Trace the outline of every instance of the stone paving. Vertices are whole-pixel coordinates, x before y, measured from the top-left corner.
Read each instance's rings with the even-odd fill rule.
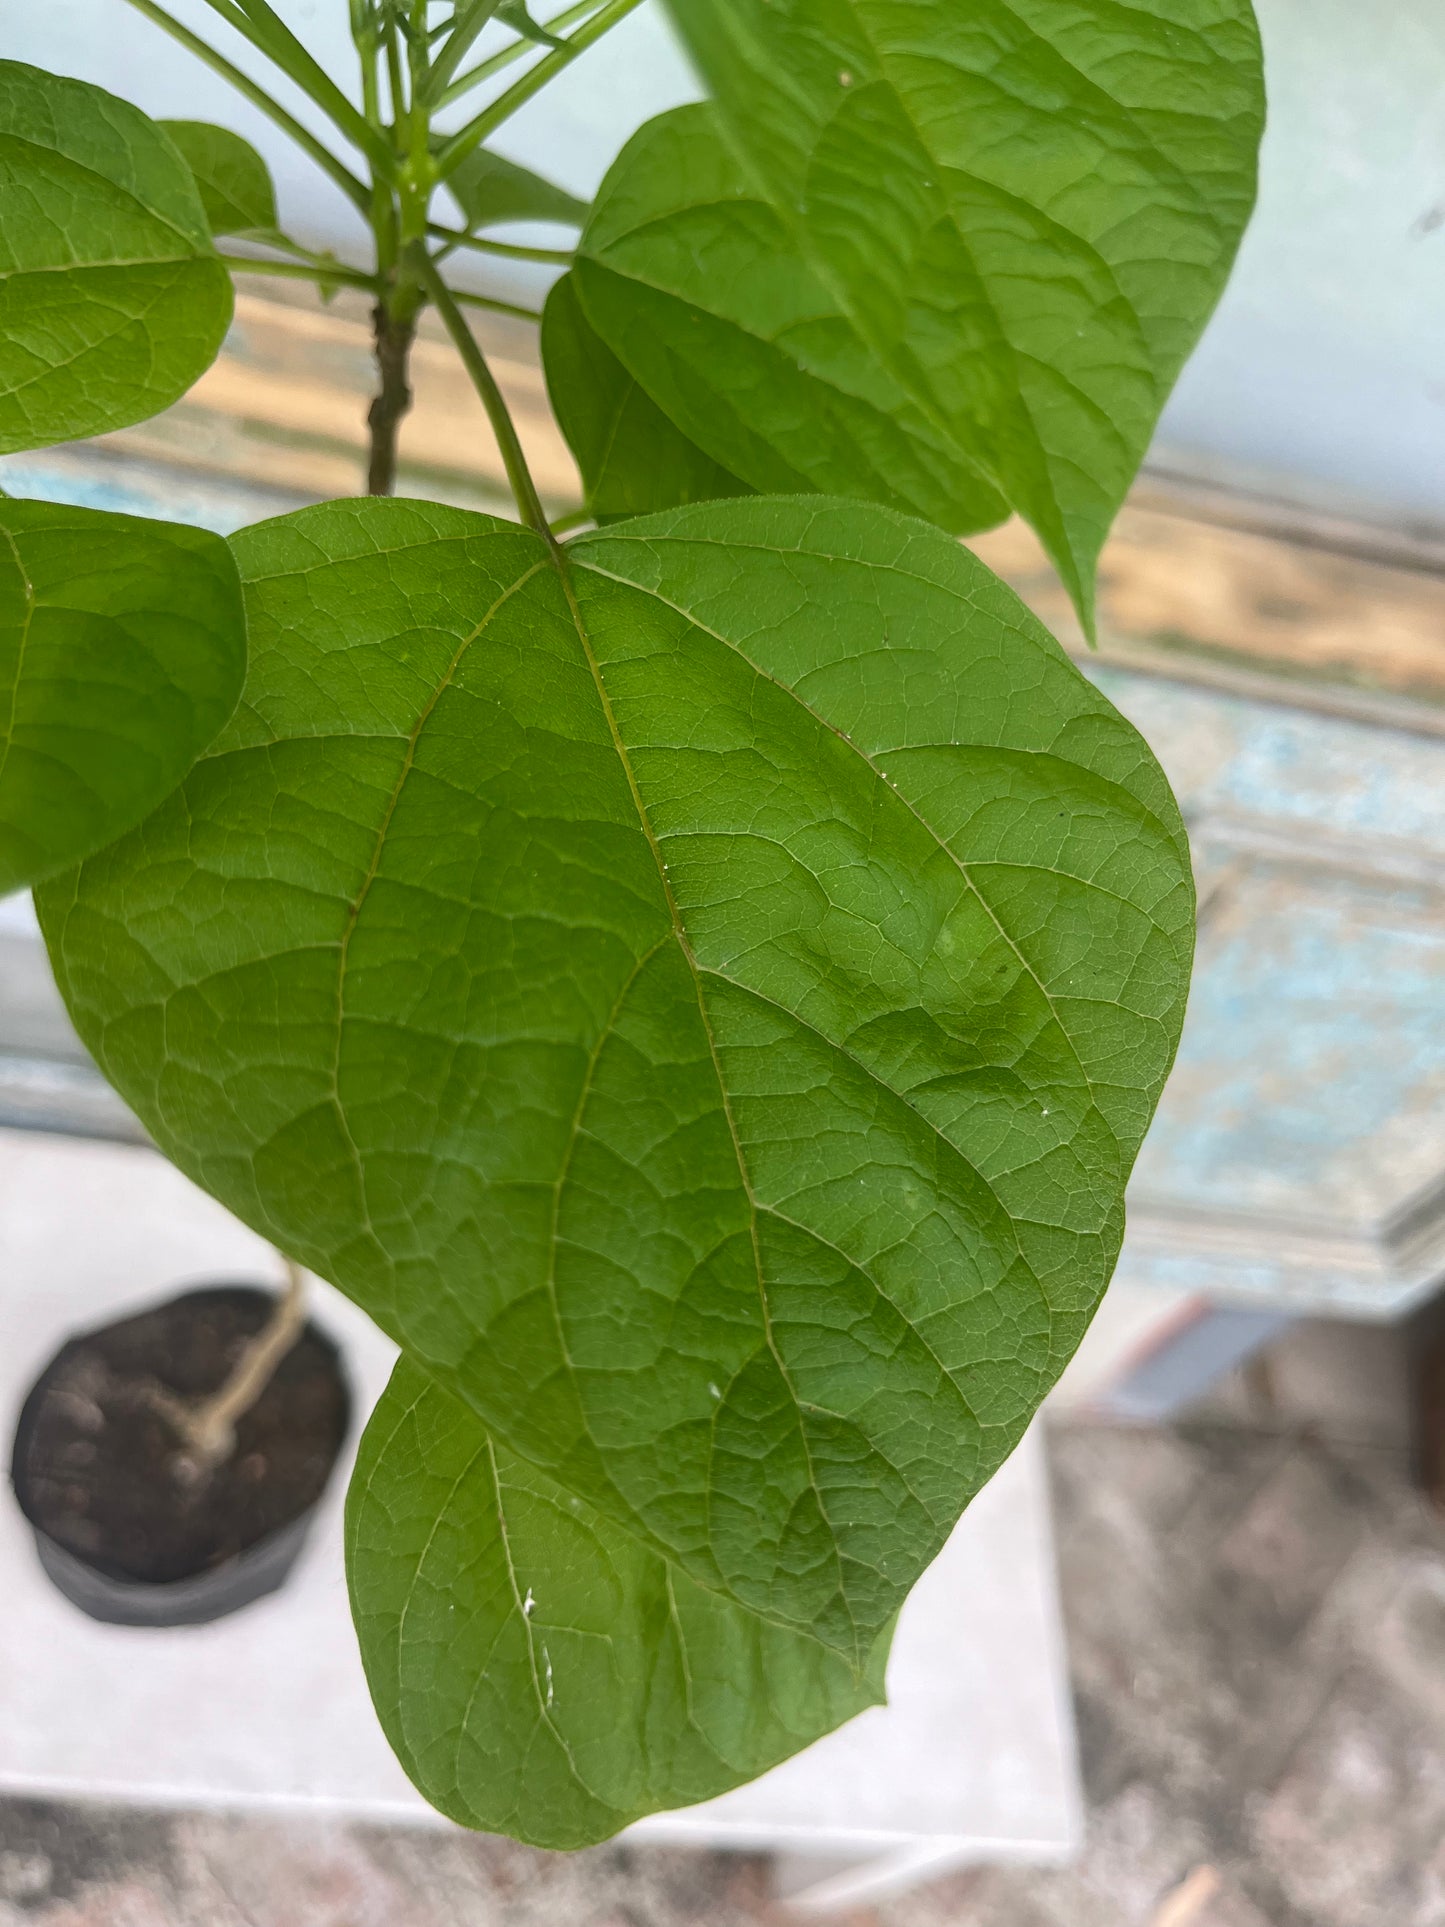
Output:
[[[1298,1328],[1267,1361],[1179,1425],[1153,1431],[1072,1422],[1052,1432],[1060,1555],[1090,1814],[1088,1846],[1075,1867],[1048,1874],[977,1870],[848,1918],[848,1927],[1440,1927],[1445,1921],[1445,1524],[1418,1499],[1408,1479],[1402,1351],[1388,1335],[1339,1326]],[[342,1825],[82,1810],[0,1802],[0,1927],[763,1927],[784,1917],[767,1902],[767,1867],[753,1859],[622,1848],[563,1858],[469,1837]]]

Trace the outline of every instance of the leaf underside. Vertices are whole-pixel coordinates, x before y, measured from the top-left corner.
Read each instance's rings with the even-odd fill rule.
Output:
[[[445,1432],[462,1482],[430,1548],[410,1508],[423,1416],[371,1441],[368,1478],[353,1504],[353,1584],[374,1693],[408,1767],[438,1803],[541,1840],[596,1838],[632,1813],[741,1781],[868,1699],[867,1670],[904,1596],[1020,1433],[1084,1330],[1118,1254],[1124,1183],[1177,1044],[1193,935],[1188,850],[1170,793],[1146,747],[1003,586],[938,531],[864,502],[754,498],[634,520],[570,544],[560,565],[530,531],[465,512],[409,502],[333,503],[246,531],[234,544],[247,587],[252,662],[238,714],[178,792],[137,830],[37,895],[58,978],[82,1036],[166,1153],[249,1224],[350,1293],[439,1389],[424,1422]],[[713,1625],[697,1668],[742,1638],[778,1676],[754,1710],[708,1702],[697,1735],[677,1735],[674,1765],[640,1707],[601,1724],[587,1712],[680,1665],[656,1606],[661,1572]],[[592,1675],[576,1598],[617,1584],[628,1596],[629,1646]],[[508,1607],[496,1505],[477,1440],[526,1496]],[[464,1712],[496,1691],[489,1641],[508,1652],[507,1719]],[[535,1694],[544,1624],[566,1744]],[[546,1755],[535,1820],[508,1790]],[[454,1605],[467,1637],[451,1651],[436,1630]]]
[[[1036,528],[1089,627],[1097,553],[1143,455],[1163,403],[1221,291],[1253,202],[1264,87],[1250,0],[1162,0],[1147,8],[1014,0],[670,0],[671,11],[715,99],[711,107],[682,109],[641,130],[605,182],[582,242],[577,289],[592,325],[667,415],[714,459],[762,490],[807,487],[870,495],[964,533],[1018,511]]]
[[[214,237],[239,236],[270,237],[278,231],[278,216],[273,182],[264,159],[251,144],[227,128],[209,123],[185,120],[166,120],[157,123],[180,151],[192,173],[210,231]]]
[[[138,110],[100,89],[14,62],[0,62],[0,387],[0,453],[34,448],[124,427],[154,414],[179,398],[214,359],[229,324],[233,297],[229,274],[214,252],[201,203],[189,169],[170,140]]]
[[[489,149],[478,146],[447,175],[446,183],[462,210],[469,230],[476,231],[511,222],[549,222],[578,226],[587,218],[588,205],[539,175]]]
[[[236,566],[224,540],[206,531],[120,515],[37,502],[0,502],[0,896],[75,863],[135,824],[171,791],[234,711],[245,669],[245,618]]]
[[[837,493],[876,499],[957,532],[991,526],[1007,515],[1006,501],[932,424],[883,362],[868,350],[830,290],[768,206],[751,192],[711,105],[698,104],[660,116],[635,135],[604,182],[571,274],[586,321],[679,432],[722,466],[760,491]],[[644,443],[638,465],[651,467]]]
[[[541,342],[550,400],[581,473],[588,510],[600,524],[694,502],[745,496],[755,491],[715,462],[670,421],[591,327],[578,299],[572,274],[562,275],[549,294],[543,316]]]

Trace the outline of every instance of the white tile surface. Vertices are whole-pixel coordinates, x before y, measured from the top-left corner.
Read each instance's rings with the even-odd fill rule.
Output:
[[[1061,1860],[1077,1843],[1080,1810],[1041,1453],[1031,1437],[970,1512],[905,1609],[889,1674],[890,1707],[872,1711],[758,1782],[707,1806],[643,1822],[636,1837],[870,1857],[869,1869],[833,1878],[837,1899],[964,1859]],[[0,1595],[5,1601],[5,1638],[0,1644],[0,1786],[184,1805],[321,1806],[355,1813],[425,1820],[431,1817],[392,1758],[370,1708],[349,1622],[340,1549],[341,1480],[336,1481],[294,1580],[281,1593],[213,1626],[157,1633],[92,1624],[50,1589],[11,1497],[0,1508]],[[269,1249],[151,1151],[0,1131],[0,1415],[7,1455],[18,1405],[36,1372],[67,1334],[209,1277],[276,1278],[279,1267]],[[393,1350],[338,1294],[318,1285],[316,1315],[342,1340],[363,1414],[384,1385]]]
[[[420,1804],[375,1724],[349,1623],[340,1546],[341,1479],[330,1491],[297,1572],[285,1590],[213,1625],[159,1632],[94,1624],[55,1593],[38,1566],[30,1532],[7,1489],[0,1507],[0,1595],[6,1602],[0,1653],[0,1784],[16,1790],[53,1790],[170,1803],[283,1804],[304,1800],[384,1812]],[[7,1466],[19,1404],[37,1372],[68,1334],[208,1279],[278,1280],[280,1266],[269,1248],[151,1151],[0,1132],[0,1421]],[[386,1382],[394,1349],[352,1306],[318,1283],[315,1315],[343,1344],[359,1410],[365,1414]]]

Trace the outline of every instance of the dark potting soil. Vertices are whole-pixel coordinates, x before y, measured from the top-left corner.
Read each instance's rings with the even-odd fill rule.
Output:
[[[52,1539],[107,1577],[159,1585],[210,1571],[298,1518],[319,1499],[345,1439],[350,1399],[334,1345],[309,1324],[253,1406],[236,1423],[236,1451],[205,1478],[188,1483],[176,1473],[181,1444],[169,1422],[146,1401],[148,1385],[189,1400],[204,1397],[225,1383],[244,1345],[265,1325],[277,1301],[259,1288],[227,1285],[195,1291],[67,1342],[36,1381],[17,1427],[13,1476],[18,1499],[29,1520]]]

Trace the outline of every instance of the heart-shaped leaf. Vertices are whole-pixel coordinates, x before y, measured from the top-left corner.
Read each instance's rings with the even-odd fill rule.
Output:
[[[572,275],[566,274],[554,285],[544,309],[541,342],[550,400],[582,474],[587,507],[599,524],[687,503],[748,495],[752,489],[710,458],[673,425],[591,327],[577,297]]]
[[[712,315],[783,347],[803,369],[835,382],[854,357],[879,362],[937,435],[1036,527],[1088,625],[1097,553],[1144,453],[1166,396],[1219,296],[1252,205],[1264,103],[1259,42],[1249,0],[1155,0],[1147,6],[1056,0],[670,0],[671,11],[713,94],[742,196],[738,207],[685,197],[645,141],[601,196],[594,252],[634,283],[631,332],[580,283],[593,323],[669,414],[672,399],[650,373],[658,289],[700,310],[699,341],[713,339]],[[827,296],[823,320],[787,309],[786,294],[802,284],[779,248],[803,263]],[[776,485],[687,418],[674,416],[713,456],[760,486]],[[664,356],[685,358],[694,385],[707,387],[706,361],[679,348],[673,327]],[[740,407],[726,366],[715,380],[723,413]],[[897,477],[883,464],[872,493],[896,500]],[[712,250],[688,263],[684,235]],[[760,208],[774,221],[764,244]]]
[[[645,1814],[710,1798],[757,1775],[881,1698],[886,1635],[862,1675],[807,1635],[778,1627],[700,1585],[491,1439],[470,1409],[403,1359],[366,1429],[348,1500],[347,1553],[353,1609],[371,1690],[385,1731],[410,1776],[433,1805],[464,1825],[563,1850],[599,1842]]]
[[[1167,784],[1142,742],[1007,590],[945,535],[866,503],[757,498],[651,516],[555,549],[519,526],[432,505],[372,501],[311,508],[233,539],[248,594],[252,663],[238,716],[176,794],[133,833],[38,894],[60,985],[83,1037],[164,1150],[243,1219],[346,1290],[507,1448],[704,1586],[832,1648],[857,1670],[966,1503],[1008,1453],[1086,1325],[1118,1254],[1124,1183],[1177,1044],[1193,934],[1188,849]]]
[[[168,119],[157,123],[181,152],[194,177],[210,231],[216,237],[249,235],[270,236],[278,230],[278,217],[273,183],[264,159],[250,143],[228,129],[205,122]]]
[[[235,708],[245,669],[245,621],[237,569],[225,541],[205,531],[80,508],[8,499],[0,503],[0,896],[78,861],[133,826],[174,788]]]
[[[182,395],[214,359],[230,322],[233,296],[229,274],[215,254],[196,184],[172,141],[137,109],[98,88],[14,62],[0,62],[0,452],[34,448],[127,426],[163,409]]]

